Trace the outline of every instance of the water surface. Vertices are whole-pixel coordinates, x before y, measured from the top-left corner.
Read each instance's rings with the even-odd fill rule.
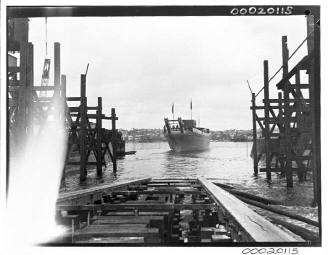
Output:
[[[157,143],[126,143],[126,150],[133,150],[138,151],[133,155],[128,155],[118,160],[117,173],[113,174],[111,162],[104,171],[102,180],[97,180],[95,166],[89,167],[88,172],[87,185],[80,187],[79,182],[78,166],[74,168],[78,171],[69,170],[69,175],[66,180],[66,191],[78,189],[106,183],[112,183],[139,178],[155,177],[156,178],[175,178],[182,177],[195,178],[201,176],[214,181],[232,185],[241,190],[257,195],[281,201],[285,205],[283,209],[302,214],[313,219],[317,219],[317,209],[310,207],[313,196],[312,182],[309,175],[304,183],[298,183],[297,177],[294,177],[294,187],[290,189],[286,189],[286,182],[285,178],[280,178],[278,174],[272,174],[272,182],[266,182],[265,173],[260,173],[258,177],[253,176],[253,161],[250,155],[252,143],[242,142],[211,142],[209,150],[201,152],[179,153],[172,152],[166,142],[159,142]],[[266,213],[258,209],[260,213]]]

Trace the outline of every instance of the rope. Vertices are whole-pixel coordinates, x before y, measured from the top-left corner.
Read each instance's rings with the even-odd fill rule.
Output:
[[[306,37],[298,46],[289,57],[288,60],[290,60],[302,46],[308,39],[314,31],[314,28]],[[270,83],[272,79],[274,79],[277,74],[282,70],[283,66],[284,65],[282,65],[269,80],[268,83]],[[255,97],[257,97],[264,89],[264,85],[258,92]],[[317,25],[320,20],[319,20],[316,23]]]

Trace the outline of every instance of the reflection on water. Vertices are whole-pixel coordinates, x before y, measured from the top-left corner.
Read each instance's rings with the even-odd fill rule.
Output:
[[[158,143],[126,143],[126,150],[133,150],[137,151],[135,155],[128,155],[118,161],[118,169],[116,174],[113,174],[111,164],[108,165],[103,175],[103,180],[97,180],[95,168],[93,165],[88,171],[88,180],[87,187],[100,183],[107,183],[138,178],[153,177],[158,178],[173,177],[185,177],[194,178],[200,176],[208,178],[212,180],[232,185],[242,190],[258,195],[283,201],[285,205],[294,206],[299,206],[301,212],[308,208],[312,200],[312,182],[309,180],[299,184],[296,177],[294,188],[287,190],[285,178],[280,178],[273,173],[271,184],[265,180],[265,173],[260,173],[258,177],[253,177],[253,162],[250,156],[251,143],[239,142],[211,142],[209,150],[201,152],[177,153],[170,151],[168,144],[164,142]],[[67,178],[67,190],[80,189],[79,183],[78,172],[76,171]]]

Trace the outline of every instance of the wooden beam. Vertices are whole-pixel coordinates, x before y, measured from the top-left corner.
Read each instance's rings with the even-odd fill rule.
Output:
[[[61,73],[60,66],[60,43],[56,42],[54,44],[54,85],[56,89],[57,93],[59,91],[60,85],[60,71]]]
[[[284,125],[284,130],[285,152],[285,170],[287,182],[287,187],[293,187],[293,175],[291,157],[290,131],[290,124],[293,120],[291,118],[289,96],[290,91],[288,86],[290,81],[286,81],[283,88],[284,102],[284,117],[283,121]],[[285,78],[288,74],[288,64],[289,52],[287,44],[287,36],[283,36],[282,39],[282,50],[283,72],[283,78]]]
[[[135,191],[127,190],[113,191],[113,194],[125,195],[129,196],[130,195],[152,194],[177,194],[181,195],[188,194],[201,194],[205,195],[205,193],[196,189],[184,189],[168,188],[165,189],[161,188],[162,189],[150,190],[141,190]]]
[[[92,223],[97,225],[102,224],[149,224],[151,220],[152,221],[164,221],[164,216],[155,216],[149,215],[151,216],[96,216],[91,219]]]
[[[157,228],[148,228],[146,224],[108,224],[104,225],[91,225],[82,229],[78,229],[74,234],[74,238],[84,237],[88,237],[92,236],[94,237],[98,236],[115,237],[123,237],[147,236],[151,237],[152,236],[158,236],[159,234],[159,229]]]
[[[82,182],[86,181],[86,177],[87,173],[86,174],[87,168],[86,169],[87,160],[86,135],[87,135],[86,131],[87,121],[87,113],[86,109],[87,105],[86,88],[86,76],[83,74],[81,74],[81,106],[80,104],[81,109],[80,113],[81,117],[80,122],[79,140],[80,146],[80,181]]]
[[[282,215],[286,216],[293,219],[318,227],[320,227],[319,223],[318,222],[302,216],[303,215],[299,215],[292,213],[288,212],[278,208],[270,206],[271,205],[266,205],[262,203],[237,195],[238,198],[243,201],[247,203],[266,210]]]
[[[265,146],[266,164],[266,168],[269,169],[271,168],[271,160],[270,141],[270,132],[269,134],[270,129],[269,114],[269,109],[270,103],[268,102],[269,96],[269,82],[268,71],[269,73],[268,66],[268,62],[266,59],[264,62],[264,89],[265,109],[265,118],[264,122],[265,134]],[[271,172],[267,170],[266,175],[267,180],[271,180]]]
[[[87,240],[83,240],[79,241],[79,240],[73,242],[79,244],[79,243],[84,244],[89,244],[87,243],[94,244],[100,244],[98,243],[105,244],[116,244],[120,243],[125,244],[130,244],[143,243],[145,242],[144,237],[100,237],[96,239]]]
[[[112,154],[113,172],[116,173],[117,171],[117,143],[116,138],[117,140],[116,121],[116,117],[115,108],[112,108],[111,111],[112,129],[112,151],[113,149]]]
[[[125,210],[133,210],[138,209],[136,210],[153,211],[158,211],[164,210],[162,211],[185,210],[202,210],[211,209],[209,210],[215,209],[216,205],[214,204],[206,204],[202,203],[196,204],[184,204],[162,203],[154,203],[156,202],[150,203],[145,202],[143,203],[126,203],[112,204],[90,205],[65,205],[57,204],[56,208],[57,210],[74,211],[102,211]]]
[[[26,102],[27,94],[26,96],[27,84],[27,68],[28,62],[27,64],[28,46],[28,30],[29,28],[27,19],[23,18],[24,19],[15,19],[15,27],[14,32],[16,37],[18,38],[14,38],[19,41],[20,45],[20,59],[19,64],[20,62],[19,71],[20,76],[19,83],[20,87],[18,99],[18,110],[16,116],[16,120],[15,124],[17,129],[17,133],[15,135],[16,140],[20,146],[24,146],[26,139],[26,126],[27,122],[26,109]]]
[[[98,97],[98,101],[97,118],[97,124],[96,122],[97,128],[97,144],[96,148],[97,154],[96,156],[97,160],[97,176],[98,178],[102,178],[102,163],[103,159],[102,154],[102,97]]]
[[[198,180],[197,179],[185,178],[181,178],[173,179],[175,178],[166,179],[162,178],[164,179],[152,179],[150,183],[174,183],[189,182],[198,183]]]
[[[320,241],[320,238],[318,233],[297,225],[275,218],[275,219],[270,220],[274,223],[282,226],[291,231],[302,238],[307,241],[318,242]]]
[[[80,101],[81,99],[81,97],[67,97],[66,100],[69,101]]]
[[[300,70],[307,70],[311,60],[312,60],[314,56],[311,52],[310,54],[304,57],[301,61],[297,63],[291,71],[289,71],[287,75],[281,80],[277,83],[276,87],[279,89],[284,89],[284,85],[285,86],[287,81],[291,78]]]
[[[33,89],[36,91],[51,91],[55,90],[55,86],[33,86]]]
[[[310,99],[297,99],[299,98],[290,99],[288,98],[287,102],[290,103],[302,103],[300,102],[310,103]],[[281,102],[281,100],[279,99],[263,99],[263,103],[275,103],[279,104],[277,103]],[[283,98],[282,102],[284,102],[286,100],[284,99]]]
[[[219,208],[223,208],[230,217],[234,219],[242,230],[246,232],[250,239],[256,242],[294,242],[297,240],[276,226],[271,223],[263,217],[259,215],[249,208],[249,207],[234,196],[230,194],[226,191],[218,187],[204,178],[199,178],[200,183],[202,184],[204,188],[211,196],[214,201],[218,204]]]
[[[66,114],[66,109],[67,105],[66,100],[66,75],[61,75],[60,90],[60,100],[62,108],[60,111],[60,118],[63,123],[65,122]]]
[[[253,167],[254,175],[257,176],[258,174],[258,166],[257,149],[257,136],[256,113],[256,98],[255,93],[252,93],[252,121],[253,133],[252,131],[253,137]]]
[[[27,120],[26,124],[27,128],[27,133],[29,136],[33,135],[34,130],[33,115],[33,94],[34,74],[34,48],[32,43],[28,43],[27,64],[27,74],[26,79],[27,77],[26,94],[26,108]]]
[[[272,168],[271,167],[270,172],[284,172],[284,173],[286,172],[285,168]],[[294,173],[295,172],[299,172],[305,170],[302,168],[291,168],[290,171]],[[266,172],[269,171],[265,168],[260,168],[260,172]],[[311,171],[311,169],[309,168],[307,168],[307,171]]]
[[[320,103],[321,99],[320,90],[321,84],[320,71],[320,26],[314,22],[316,20],[320,20],[320,13],[319,9],[316,13],[312,13],[307,16],[307,32],[309,37],[307,41],[308,45],[308,51],[313,55],[313,59],[311,59],[309,69],[309,82],[310,86],[309,95],[311,102],[311,107],[310,111],[311,117],[311,126],[312,154],[313,158],[312,162],[313,168],[313,187],[314,197],[313,204],[314,206],[318,204],[320,200],[321,196],[321,146],[320,148],[321,140],[320,128],[321,126],[321,112]],[[310,35],[311,31],[313,33]]]
[[[139,184],[147,182],[151,180],[150,178],[140,178],[142,179],[138,179],[131,181],[124,181],[110,184],[93,187],[81,190],[62,193],[61,194],[60,193],[56,203],[64,203],[66,202],[71,203],[75,203],[75,201],[77,201],[82,198],[90,199],[91,194],[92,195],[96,197],[98,195],[106,194],[106,192],[110,192],[114,190],[119,188],[126,187],[129,185],[135,184]],[[93,203],[93,202],[92,198],[91,200],[87,200],[91,203]]]

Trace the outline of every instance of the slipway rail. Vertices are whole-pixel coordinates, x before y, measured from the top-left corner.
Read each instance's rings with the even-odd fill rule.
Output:
[[[244,203],[234,196],[204,178],[193,179],[189,178],[161,179],[144,178],[131,181],[119,182],[115,184],[105,185],[61,194],[58,199],[56,209],[58,223],[67,226],[69,230],[58,242],[81,244],[91,244],[95,243],[108,244],[118,243],[147,244],[175,245],[180,243],[184,245],[190,244],[213,245],[220,243],[243,242],[296,242],[300,241],[253,211]]]

